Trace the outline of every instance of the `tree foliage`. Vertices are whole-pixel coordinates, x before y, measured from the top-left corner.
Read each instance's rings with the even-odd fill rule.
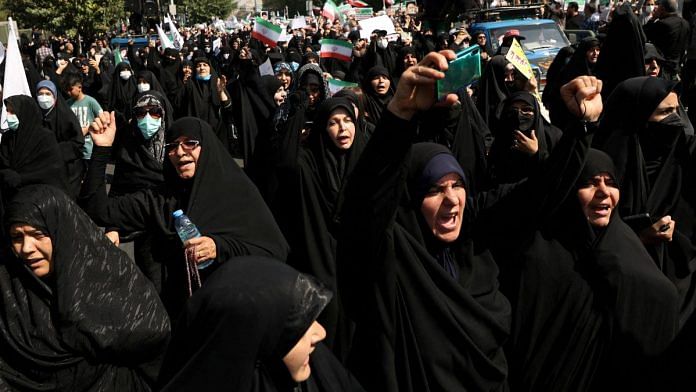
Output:
[[[189,24],[196,23],[202,23],[209,22],[213,17],[217,17],[221,19],[226,19],[236,7],[236,1],[232,0],[179,0],[177,8],[177,13],[186,13]]]
[[[125,18],[124,0],[0,0],[2,7],[17,22],[20,27],[36,27],[49,30],[57,33],[80,34],[84,36],[91,36],[95,33],[108,30],[110,20],[114,19]]]
[[[306,0],[263,0],[263,8],[268,10],[272,10],[283,11],[287,5],[288,9],[288,13],[289,17],[294,16],[297,12],[301,15],[307,14],[306,7]],[[314,1],[314,6],[319,6],[323,5],[323,1]],[[339,0],[334,2],[339,3]]]

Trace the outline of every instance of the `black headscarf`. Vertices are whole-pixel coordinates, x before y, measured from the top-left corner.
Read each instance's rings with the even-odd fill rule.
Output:
[[[129,64],[121,61],[115,68],[113,72],[110,89],[108,97],[109,97],[107,106],[110,110],[114,110],[127,119],[131,117],[131,110],[133,102],[133,98],[137,92],[136,80],[134,72]],[[123,71],[131,71],[131,77],[127,80],[123,80],[119,75]]]
[[[493,56],[486,66],[479,82],[479,91],[477,99],[477,107],[489,128],[494,128],[496,115],[500,110],[500,106],[510,93],[505,83],[505,69],[508,63],[504,56]]]
[[[509,303],[497,290],[497,267],[490,254],[485,250],[478,248],[464,235],[452,244],[439,244],[429,230],[424,230],[418,191],[424,169],[433,157],[443,154],[452,156],[445,147],[431,143],[410,146],[415,133],[415,126],[398,121],[391,112],[385,112],[381,125],[375,132],[347,184],[339,245],[339,288],[347,310],[357,324],[351,356],[351,369],[368,389],[381,391],[502,390],[506,388],[507,366],[502,348],[509,326]],[[436,257],[447,252],[447,260]],[[443,261],[454,266],[450,269]]]
[[[289,373],[282,360],[304,334],[332,297],[332,293],[317,281],[275,260],[259,257],[245,257],[235,259],[220,268],[190,300],[176,330],[165,359],[160,377],[164,391],[197,389],[210,390],[227,389],[237,391],[291,392],[298,385],[290,380]],[[319,391],[344,391],[335,384],[315,389],[305,389],[309,383],[314,383],[311,379],[303,385],[302,390]],[[313,369],[311,378],[317,378],[322,376]]]
[[[265,75],[261,77],[262,85],[267,95],[273,98],[278,89],[282,86],[282,82],[274,75]]]
[[[627,79],[645,75],[645,63],[643,55],[643,50],[646,38],[639,20],[633,12],[630,4],[624,3],[614,11],[607,33],[607,37],[604,42],[595,69],[595,75],[603,81],[602,97],[609,97],[611,93],[618,84]]]
[[[504,101],[494,134],[495,140],[492,145],[489,157],[489,161],[493,183],[515,183],[529,176],[548,156],[560,138],[562,133],[559,129],[547,123],[541,114],[541,109],[536,98],[528,92],[514,92]],[[516,130],[521,130],[528,138],[534,129],[538,144],[538,152],[532,156],[512,149]],[[530,117],[525,116],[511,106],[515,102],[522,102],[533,108],[535,114]]]
[[[365,100],[365,113],[367,116],[367,120],[374,124],[378,123],[384,110],[394,94],[395,88],[394,84],[388,70],[385,67],[376,65],[369,69],[364,78],[362,84]],[[380,76],[384,76],[389,80],[390,86],[385,94],[378,94],[371,85],[372,80]]]
[[[49,81],[42,81],[37,87],[37,93],[41,88],[45,86],[54,93],[55,103],[53,107],[47,110],[40,109],[43,113],[43,119],[42,123],[44,127],[53,132],[57,141],[64,164],[65,176],[68,188],[68,194],[75,199],[79,193],[84,170],[84,166],[82,161],[83,155],[84,136],[79,122],[74,113],[67,104],[61,94],[58,93],[53,83]]]
[[[151,139],[146,140],[138,128],[136,114],[132,116],[130,125],[116,134],[118,138],[114,155],[116,162],[111,190],[113,195],[121,195],[162,185],[163,179],[162,173],[165,156],[164,146],[166,129],[173,123],[173,109],[164,95],[156,91],[147,91],[136,95],[134,102],[134,108],[139,106],[158,107],[164,112],[158,132]]]
[[[594,69],[596,64],[589,63],[587,59],[587,51],[600,46],[600,43],[598,39],[594,37],[586,37],[579,43],[577,48],[566,65],[561,71],[560,82],[561,86],[569,82],[579,76],[585,75],[590,76],[594,75]]]
[[[5,132],[0,143],[0,177],[4,191],[14,189],[21,185],[34,184],[44,184],[53,185],[62,189],[66,188],[64,176],[65,170],[62,157],[54,134],[43,127],[42,122],[43,117],[37,103],[30,96],[19,95],[6,98],[5,104],[13,107],[14,112],[20,121],[18,129]]]
[[[136,86],[136,93],[137,91],[137,84],[138,80],[142,79],[146,81],[150,86],[150,91],[156,91],[161,94],[166,95],[166,92],[153,72],[145,70],[142,70],[137,72],[135,76]],[[132,102],[135,103],[135,101]]]
[[[601,123],[601,130],[606,136],[596,145],[613,157],[617,171],[617,177],[621,185],[621,202],[619,210],[622,217],[647,213],[655,220],[670,215],[677,223],[672,242],[646,246],[659,268],[677,286],[681,299],[680,327],[696,308],[696,297],[693,293],[696,286],[696,247],[693,235],[696,230],[694,203],[694,185],[696,181],[693,165],[696,148],[696,143],[693,137],[685,135],[677,114],[672,114],[666,119],[674,124],[647,122],[648,118],[663,99],[675,89],[675,83],[659,78],[641,77],[627,80],[618,86],[608,100]]]
[[[28,224],[41,230],[52,242],[52,273],[44,279],[38,279],[23,262],[15,259],[7,259],[0,266],[0,290],[4,310],[0,314],[0,333],[1,345],[0,378],[9,385],[20,390],[77,391],[82,390],[119,391],[125,390],[149,391],[158,371],[158,364],[169,337],[169,319],[154,289],[126,254],[113,245],[79,207],[60,191],[48,186],[37,185],[23,188],[11,203],[6,223]]]

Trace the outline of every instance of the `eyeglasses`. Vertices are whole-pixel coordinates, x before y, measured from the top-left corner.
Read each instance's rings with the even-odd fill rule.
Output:
[[[163,116],[163,112],[162,108],[158,107],[154,106],[156,107],[138,107],[134,108],[134,114],[135,114],[137,118],[143,118],[149,113],[152,118],[154,119],[158,119],[162,117]]]
[[[168,154],[171,154],[177,150],[180,145],[184,151],[190,151],[194,149],[200,145],[200,141],[196,140],[186,140],[186,141],[166,143],[164,146],[165,150]]]

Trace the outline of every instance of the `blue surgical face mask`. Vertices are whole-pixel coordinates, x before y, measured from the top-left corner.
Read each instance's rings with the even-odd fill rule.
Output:
[[[196,75],[196,78],[199,80],[205,81],[209,81],[211,77],[210,73],[209,75],[206,76]]]
[[[146,140],[150,139],[157,133],[161,126],[161,119],[153,119],[148,112],[144,117],[137,120],[137,124],[143,136]]]
[[[18,117],[14,114],[7,114],[7,117],[6,117],[9,129],[12,130],[17,130],[19,125],[19,121]]]

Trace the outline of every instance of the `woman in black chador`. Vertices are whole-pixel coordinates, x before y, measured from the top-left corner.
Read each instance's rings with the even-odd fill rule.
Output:
[[[206,122],[196,118],[187,117],[175,121],[167,131],[164,164],[164,185],[117,197],[107,197],[104,182],[104,172],[116,131],[113,115],[105,112],[94,125],[98,131],[93,130],[96,147],[84,187],[83,202],[88,213],[100,224],[126,231],[148,230],[161,245],[156,248],[163,254],[155,257],[166,261],[163,280],[162,297],[171,314],[177,315],[189,294],[200,284],[200,276],[204,279],[231,257],[254,254],[274,257],[284,261],[287,256],[287,245],[271,214],[255,187],[237,165]],[[201,237],[188,240],[185,245],[188,256],[185,261],[184,251],[174,229],[173,212],[181,209],[199,229]],[[196,266],[213,259],[213,264],[198,271]]]
[[[234,259],[222,266],[190,300],[179,322],[165,357],[160,378],[164,391],[218,391],[225,390],[242,392],[365,392],[321,342],[327,334],[316,318],[332,297],[332,292],[314,278],[303,274],[276,260],[262,257],[249,256]]]
[[[169,336],[169,318],[153,287],[126,254],[113,245],[83,211],[58,189],[43,185],[33,185],[20,190],[11,203],[6,221],[15,258],[5,258],[0,267],[0,294],[2,298],[0,317],[0,387],[26,391],[149,391],[154,383]]]

